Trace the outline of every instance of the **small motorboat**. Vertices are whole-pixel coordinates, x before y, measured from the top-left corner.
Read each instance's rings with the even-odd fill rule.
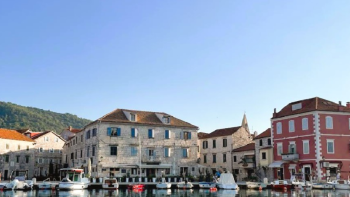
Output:
[[[145,189],[145,185],[143,184],[131,184],[126,187],[130,190],[144,190]]]
[[[247,189],[266,189],[267,185],[263,183],[257,182],[246,182]]]
[[[313,189],[333,189],[334,185],[335,184],[325,183],[313,183],[312,186]]]
[[[291,190],[292,186],[292,184],[285,180],[276,180],[271,183],[272,185],[272,189],[277,190]]]
[[[232,173],[228,172],[227,173],[223,173],[221,174],[219,179],[217,183],[217,187],[220,189],[229,189],[238,190],[239,188],[235,181]]]
[[[119,183],[118,183],[116,178],[103,178],[102,188],[105,189],[118,189],[119,187]]]
[[[52,185],[51,182],[47,182],[50,181],[50,178],[45,179],[42,183],[40,183],[38,184],[38,188],[41,190],[50,189],[52,189]]]
[[[60,169],[61,175],[61,177],[65,177],[59,182],[58,189],[63,190],[79,190],[88,188],[89,183],[90,183],[89,179],[84,177],[84,174],[83,169],[69,168],[62,168],[64,169]]]
[[[199,182],[199,188],[204,189],[216,188],[216,182]]]
[[[165,181],[165,178],[162,178],[162,181],[156,184],[156,188],[159,189],[170,189],[171,187],[171,183]]]
[[[178,183],[177,186],[178,188],[183,189],[189,189],[193,188],[193,184],[192,183],[187,181],[187,178],[186,180]]]
[[[25,170],[13,170],[10,177],[12,180],[12,181],[8,183],[1,183],[0,185],[0,189],[5,190],[31,190],[33,186],[33,182],[30,180],[26,180],[27,175],[27,171]],[[20,176],[14,176],[15,174]]]
[[[340,190],[350,190],[350,182],[346,180],[337,180],[337,181],[333,186],[335,189]]]

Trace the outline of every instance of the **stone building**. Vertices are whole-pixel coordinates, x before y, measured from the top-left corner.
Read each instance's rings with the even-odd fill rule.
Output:
[[[263,180],[263,178],[268,178],[269,181],[273,181],[273,173],[272,169],[268,167],[273,161],[273,152],[271,134],[271,129],[269,128],[254,138],[255,143],[256,163],[256,173],[260,180]]]
[[[84,167],[86,172],[89,159],[92,165],[92,170],[91,175],[94,177],[111,176],[120,177],[126,175],[133,177],[140,176],[139,169],[141,169],[141,176],[145,177],[167,175],[178,175],[182,174],[193,175],[198,175],[197,154],[198,154],[197,135],[198,127],[163,112],[152,112],[121,109],[117,109],[92,122],[84,127],[81,132],[76,133],[75,136],[69,138],[64,147],[63,156],[63,161],[67,167]]]
[[[60,133],[60,136],[65,140],[67,140],[76,135],[77,132],[78,134],[81,130],[82,129],[72,128],[72,126],[70,126],[64,130]]]
[[[225,170],[232,171],[232,150],[243,146],[252,142],[253,136],[250,134],[247,120],[246,115],[244,115],[241,126],[234,127],[221,129],[218,129],[208,134],[201,133],[199,140],[200,150],[200,164],[207,167],[211,169],[212,173],[220,169]]]
[[[258,181],[251,178],[256,177],[255,170],[256,169],[255,162],[255,143],[253,142],[239,148],[234,149],[232,152],[232,162],[233,160],[232,166],[232,170],[236,180],[239,181]]]
[[[2,179],[6,180],[10,179],[12,171],[19,170],[23,170],[27,171],[27,177],[32,179],[33,175],[34,161],[35,153],[34,155],[35,145],[35,141],[28,137],[21,134],[14,130],[0,128],[0,170]]]

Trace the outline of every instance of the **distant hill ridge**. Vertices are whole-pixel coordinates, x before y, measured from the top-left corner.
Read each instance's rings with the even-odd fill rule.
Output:
[[[37,108],[21,106],[8,102],[0,102],[0,128],[15,129],[21,129],[28,128],[33,131],[46,131],[50,130],[59,133],[70,126],[74,128],[82,128],[86,125],[92,121],[86,119],[80,118],[75,115],[67,113],[63,114]]]

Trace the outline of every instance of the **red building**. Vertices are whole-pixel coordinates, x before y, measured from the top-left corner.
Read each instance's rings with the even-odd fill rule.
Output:
[[[321,98],[316,97],[290,103],[283,108],[277,113],[275,108],[271,122],[271,131],[274,156],[274,162],[268,166],[274,170],[274,179],[290,179],[291,174],[303,172],[310,175],[305,179],[312,177],[319,180],[324,180],[336,177],[337,173],[340,173],[342,179],[347,179],[350,174],[350,103],[348,102],[346,106],[329,101]]]

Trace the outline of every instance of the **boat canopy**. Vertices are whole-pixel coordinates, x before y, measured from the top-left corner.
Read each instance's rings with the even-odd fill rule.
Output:
[[[220,184],[234,184],[235,182],[234,178],[232,173],[222,173],[220,176],[220,178],[218,182]]]
[[[268,166],[270,168],[280,168],[282,165],[283,164],[287,161],[275,161]]]

